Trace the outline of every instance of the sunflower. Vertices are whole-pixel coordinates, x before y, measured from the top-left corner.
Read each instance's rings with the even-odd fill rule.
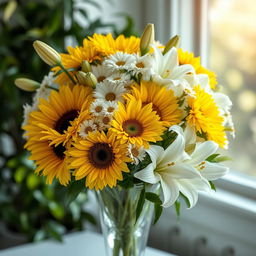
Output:
[[[38,108],[39,110],[31,112],[29,122],[22,128],[26,131],[25,135],[31,140],[44,140],[51,141],[49,145],[55,144],[56,146],[62,143],[65,145],[71,138],[75,138],[79,129],[81,122],[89,118],[89,114],[88,110],[92,100],[92,89],[81,85],[75,85],[72,89],[68,86],[61,86],[58,92],[56,91],[52,91],[48,100],[41,99]]]
[[[140,39],[134,36],[129,37],[125,39],[124,35],[119,35],[115,40],[112,35],[112,34],[103,35],[95,33],[92,37],[89,37],[89,39],[92,43],[93,47],[95,47],[96,51],[100,52],[103,56],[107,56],[113,54],[117,52],[122,52],[130,54],[134,53],[138,53],[140,49]]]
[[[196,74],[204,74],[208,75],[209,79],[210,87],[215,90],[217,83],[216,75],[213,71],[209,70],[202,66],[201,65],[200,57],[194,57],[194,54],[190,52],[184,51],[180,48],[179,47],[178,52],[179,64],[181,65],[188,64],[192,65],[194,67]]]
[[[127,156],[127,145],[122,143],[118,140],[114,134],[110,135],[103,132],[95,131],[97,132],[90,132],[87,136],[85,140],[77,141],[69,151],[69,156],[70,168],[75,170],[74,174],[77,180],[81,179],[86,177],[86,187],[91,189],[95,188],[96,190],[100,189],[100,190],[107,186],[111,187],[116,186],[118,180],[123,180],[122,172],[129,172],[126,162],[132,161]]]
[[[194,87],[195,95],[189,97],[188,100],[189,113],[186,119],[189,125],[195,128],[195,130],[201,134],[205,134],[207,139],[207,140],[211,140],[216,142],[222,147],[226,146],[227,140],[226,135],[224,131],[223,121],[224,121],[223,117],[220,114],[220,112],[212,96],[198,86]]]
[[[101,57],[99,53],[88,39],[84,39],[82,47],[76,46],[75,48],[70,46],[67,47],[68,54],[64,54],[64,53],[60,54],[61,56],[61,60],[62,64],[67,70],[72,69],[74,70],[69,73],[74,77],[77,72],[77,71],[81,69],[81,65],[83,60],[87,60],[90,63],[97,60],[101,61]],[[61,84],[70,84],[70,80],[67,75],[63,72],[62,73],[58,75],[55,81],[56,83]],[[60,70],[61,72],[61,68],[57,66],[52,69],[55,73],[56,75]]]
[[[35,173],[43,175],[47,177],[45,181],[49,184],[51,184],[54,178],[57,178],[61,184],[65,186],[69,183],[71,175],[68,167],[68,163],[66,154],[66,147],[62,145],[54,146],[50,146],[47,141],[42,141],[28,140],[26,147],[31,153],[30,160],[34,160],[37,167],[36,168]]]
[[[130,93],[125,95],[125,98],[129,99],[133,95],[137,100],[141,100],[143,105],[148,105],[146,104],[152,103],[152,107],[154,111],[156,111],[157,115],[160,117],[160,121],[162,121],[164,126],[170,127],[171,126],[180,123],[181,119],[182,112],[179,108],[177,99],[174,95],[173,91],[166,88],[160,85],[155,82],[147,81],[142,81],[140,85],[136,85],[132,86]]]
[[[145,148],[149,148],[149,142],[154,142],[162,140],[161,136],[165,128],[160,121],[160,118],[152,108],[152,103],[143,106],[142,101],[135,98],[136,97],[131,97],[128,101],[126,105],[124,105],[119,101],[118,110],[114,114],[113,119],[111,123],[112,128],[109,129],[113,133],[124,142],[128,142],[132,144],[136,144],[138,146],[144,146]]]

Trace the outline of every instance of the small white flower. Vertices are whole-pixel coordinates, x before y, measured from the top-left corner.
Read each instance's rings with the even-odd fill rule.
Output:
[[[92,120],[93,124],[95,125],[97,130],[101,131],[105,129],[105,126],[103,122],[102,121],[102,117],[104,116],[93,116],[91,120]]]
[[[32,105],[32,106],[28,104],[24,104],[26,105],[23,105],[23,118],[22,127],[28,124],[29,117],[30,113],[36,110],[37,110],[37,105]],[[28,137],[25,135],[22,136],[27,139]]]
[[[121,84],[126,87],[127,86],[128,86],[132,83],[130,75],[125,73],[117,72],[113,74],[107,78],[107,80],[115,84]]]
[[[92,102],[90,108],[90,112],[95,116],[99,116],[103,115],[104,111],[104,100],[100,99],[96,99],[96,100]]]
[[[137,75],[140,74],[142,75],[142,79],[147,81],[150,80],[152,73],[152,67],[151,62],[152,56],[148,54],[147,54],[143,56],[136,55],[135,60],[135,61],[130,67],[129,71],[131,71],[133,75]]]
[[[92,72],[96,77],[98,82],[102,82],[107,78],[110,76],[111,76],[112,72],[106,65],[98,65],[96,66],[92,65],[91,68],[92,68]]]
[[[101,129],[103,130],[108,129],[110,128],[110,124],[113,118],[113,116],[102,115],[104,116],[100,116],[98,117],[98,121],[101,125]]]
[[[138,148],[134,145],[133,144],[129,144],[128,146],[128,150],[129,156],[133,161],[134,164],[137,165],[138,165],[140,161],[143,161],[144,157],[145,159],[146,153],[146,152],[144,148],[142,147]]]
[[[105,102],[104,103],[104,109],[103,111],[104,115],[108,116],[112,116],[114,113],[116,109],[117,111],[118,105],[116,101],[107,101]]]
[[[123,70],[128,69],[130,65],[134,63],[135,59],[134,55],[129,54],[121,52],[118,52],[114,54],[109,56],[109,57],[102,63],[107,66],[112,70],[114,71],[119,70]]]
[[[122,95],[126,92],[124,85],[120,84],[116,84],[106,80],[104,82],[97,84],[96,88],[94,92],[94,95],[96,99],[100,99],[106,101],[123,101]]]
[[[92,132],[97,130],[97,126],[95,124],[93,120],[86,120],[81,124],[79,132],[80,138],[81,136],[84,140],[86,138],[89,132]]]

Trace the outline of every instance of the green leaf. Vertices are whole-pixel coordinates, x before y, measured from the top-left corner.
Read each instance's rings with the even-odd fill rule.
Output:
[[[163,207],[159,204],[155,203],[154,206],[155,214],[154,223],[153,224],[155,225],[159,219],[162,213],[163,209]]]
[[[65,211],[63,207],[59,204],[53,201],[49,203],[49,208],[52,215],[57,219],[63,219],[65,215]]]
[[[206,157],[206,161],[211,162],[215,162],[215,158],[219,156],[221,154],[214,154],[210,155],[207,159]]]
[[[230,161],[233,159],[228,156],[221,156],[216,158],[215,159],[215,160],[217,163],[226,161]]]
[[[142,211],[144,203],[145,203],[145,188],[143,188],[140,194],[140,196],[137,204],[136,213],[136,223]]]
[[[145,196],[148,201],[158,204],[162,204],[162,202],[159,196],[159,195],[156,194],[151,192],[147,192]]]
[[[67,207],[72,201],[76,199],[80,192],[86,189],[85,184],[85,183],[84,179],[77,181],[73,181],[69,186],[67,189],[66,195],[66,199],[65,201]]]
[[[176,200],[175,203],[175,208],[176,214],[179,218],[180,214],[180,211],[181,205],[180,201]]]
[[[209,183],[211,187],[212,190],[216,191],[216,188],[213,182],[211,181],[209,181]]]
[[[189,201],[187,197],[183,194],[180,192],[180,194],[184,200],[188,208],[190,208],[190,206],[191,206]]]
[[[21,183],[24,179],[25,178],[27,173],[27,169],[26,168],[22,166],[22,167],[17,168],[16,172],[15,170],[14,178],[17,183]]]
[[[27,178],[26,182],[27,186],[30,190],[34,190],[40,183],[40,178],[36,175],[32,173],[27,177]]]

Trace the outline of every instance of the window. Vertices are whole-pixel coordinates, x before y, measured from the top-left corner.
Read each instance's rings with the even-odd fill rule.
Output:
[[[208,54],[210,67],[217,73],[219,82],[222,87],[224,92],[228,94],[232,100],[233,104],[232,114],[236,130],[236,138],[230,141],[229,153],[233,159],[229,164],[231,168],[240,172],[256,177],[256,49],[255,45],[256,35],[256,4],[255,0],[210,0],[209,5],[209,50]]]

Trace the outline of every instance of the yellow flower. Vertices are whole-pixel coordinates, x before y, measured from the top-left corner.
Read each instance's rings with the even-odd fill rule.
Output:
[[[196,131],[202,134],[205,133],[207,140],[211,140],[216,142],[222,147],[226,146],[227,140],[226,135],[224,131],[223,121],[224,121],[223,117],[220,114],[220,112],[212,96],[206,92],[198,86],[194,87],[195,95],[189,97],[188,100],[189,111],[188,115],[186,119],[189,125],[195,128]]]
[[[103,132],[95,131],[97,132],[89,132],[85,140],[77,141],[69,151],[70,160],[70,168],[75,170],[74,174],[77,180],[82,179],[86,176],[86,186],[91,189],[95,188],[96,190],[100,189],[100,190],[107,186],[111,187],[116,186],[118,180],[123,180],[122,172],[129,172],[126,162],[132,161],[127,156],[127,145],[124,144],[113,135],[107,134],[107,135]]]
[[[205,74],[209,76],[209,80],[210,86],[212,89],[215,89],[217,84],[216,74],[212,71],[207,69],[202,66],[201,65],[200,57],[194,57],[194,54],[189,52],[182,51],[181,47],[178,51],[179,64],[181,65],[185,64],[189,64],[193,66],[195,70],[196,74]]]
[[[165,128],[160,121],[160,117],[152,109],[152,103],[148,104],[143,107],[141,99],[137,100],[135,97],[131,97],[128,101],[126,105],[124,105],[119,101],[118,109],[114,114],[113,119],[111,122],[111,126],[110,131],[113,133],[125,143],[128,142],[132,144],[136,144],[138,146],[144,146],[145,148],[149,148],[149,142],[155,142],[163,139],[161,137]]]
[[[115,40],[112,36],[112,34],[103,35],[99,34],[95,34],[91,37],[89,37],[89,39],[92,43],[96,50],[101,53],[102,56],[107,56],[115,53],[119,51],[124,52],[130,54],[134,53],[138,53],[140,49],[140,39],[134,36],[129,37],[125,39],[124,35],[119,35]]]
[[[172,90],[168,90],[167,88],[157,84],[156,82],[152,82],[142,81],[140,85],[136,85],[132,86],[130,94],[126,94],[125,97],[127,99],[131,98],[132,94],[137,100],[141,100],[143,105],[148,105],[146,104],[152,103],[152,108],[160,118],[160,121],[162,121],[163,125],[169,127],[173,125],[177,124],[181,122],[182,111],[180,110],[178,105],[178,101],[174,94]]]
[[[26,147],[31,153],[30,160],[34,160],[37,167],[36,168],[35,173],[43,175],[47,177],[46,182],[49,184],[51,184],[54,178],[57,178],[61,184],[65,186],[68,185],[71,176],[69,171],[66,153],[66,147],[62,145],[54,146],[50,146],[47,141],[33,140],[29,140],[27,144],[26,143]]]
[[[60,54],[61,56],[61,60],[62,64],[67,70],[71,69],[75,69],[76,70],[70,71],[70,74],[74,77],[77,72],[77,71],[81,70],[82,65],[85,60],[89,62],[90,63],[94,61],[101,60],[99,53],[88,39],[84,39],[82,47],[78,47],[78,46],[74,48],[70,46],[67,47],[68,54],[64,54],[64,53]],[[58,75],[55,81],[56,83],[61,84],[70,84],[70,80],[67,75],[63,72],[62,73]],[[60,71],[62,69],[59,67],[54,67],[52,70],[56,73]]]
[[[22,128],[26,131],[26,135],[32,140],[45,140],[50,141],[50,145],[58,145],[62,143],[65,145],[71,138],[76,138],[81,122],[89,118],[89,114],[88,110],[92,100],[92,89],[81,85],[75,85],[72,89],[68,86],[61,86],[59,92],[53,90],[51,93],[48,100],[41,99],[38,106],[39,110],[31,112],[29,121],[27,125]]]

